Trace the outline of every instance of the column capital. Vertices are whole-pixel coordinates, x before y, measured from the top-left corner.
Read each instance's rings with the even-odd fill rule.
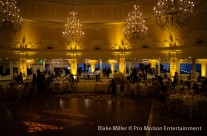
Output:
[[[108,63],[111,64],[116,64],[117,62],[117,60],[113,59],[115,60],[108,60]]]
[[[98,60],[88,60],[86,61],[90,64],[94,64],[98,63]]]

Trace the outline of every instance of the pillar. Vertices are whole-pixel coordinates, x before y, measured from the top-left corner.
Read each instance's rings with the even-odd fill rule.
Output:
[[[119,72],[123,74],[124,76],[126,73],[126,62],[125,57],[120,57],[119,60]]]
[[[173,77],[175,73],[176,71],[177,73],[177,58],[170,58],[170,76]]]
[[[154,60],[150,60],[150,63],[152,69],[154,67],[156,69],[157,60],[153,59]]]
[[[115,66],[115,64],[118,62],[115,60],[108,60],[109,64],[110,64],[110,68],[113,74],[114,74]]]
[[[156,71],[158,71],[156,68],[157,60],[155,59],[151,59],[150,62],[151,68],[154,68],[155,70],[155,72],[157,75]]]
[[[22,73],[23,78],[25,76],[27,76],[27,62],[26,58],[20,58],[19,61],[19,65],[18,74]]]
[[[102,60],[100,60],[100,78],[102,78],[103,72],[102,64]]]
[[[193,58],[192,61],[192,78],[195,78],[196,68],[196,59]]]
[[[201,75],[202,77],[206,77],[206,61],[202,60],[201,63]]]
[[[96,60],[88,60],[89,65],[90,63],[91,69],[92,74],[95,70],[95,64],[99,62]]]
[[[115,63],[110,63],[110,68],[112,72],[112,74],[114,74],[115,68]]]
[[[70,69],[70,73],[73,74],[74,78],[75,79],[76,79],[78,75],[77,74],[77,60],[78,59],[74,58],[70,60],[69,59]]]

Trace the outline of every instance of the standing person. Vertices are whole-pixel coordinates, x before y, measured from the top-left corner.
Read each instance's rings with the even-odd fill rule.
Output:
[[[38,67],[37,72],[37,77],[40,73],[40,69]]]
[[[20,76],[19,74],[17,78],[17,83],[22,83],[23,81],[22,72],[20,72]]]
[[[143,80],[146,81],[147,79],[147,72],[145,68],[143,71]]]
[[[100,81],[100,70],[96,70],[94,73],[96,77],[96,81]]]
[[[112,83],[110,85],[111,89],[112,87],[112,92],[111,97],[115,96],[116,98],[116,94],[117,86],[113,79],[112,78]]]
[[[124,84],[121,84],[120,86],[121,98],[123,98],[124,92]]]

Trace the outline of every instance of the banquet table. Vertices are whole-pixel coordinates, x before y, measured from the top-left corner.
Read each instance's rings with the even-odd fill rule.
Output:
[[[138,84],[130,84],[130,90],[131,94],[142,96],[148,96],[149,95],[151,90],[149,90],[151,87],[151,85],[140,83]]]
[[[95,78],[95,74],[91,73],[88,73],[84,74],[84,79],[89,79],[87,80],[91,79],[94,79]]]
[[[53,84],[53,92],[61,93],[62,92],[66,92],[70,90],[71,90],[71,83],[67,81],[58,81],[60,82],[54,81]]]
[[[193,110],[197,108],[198,105],[197,105],[199,101],[207,101],[207,97],[200,95],[191,95],[185,94],[187,95],[179,94],[172,94],[168,97],[170,98],[170,102],[171,102],[175,99],[177,98],[182,100],[183,102],[183,106],[187,106],[189,110],[189,115],[188,113],[189,118],[192,118],[192,114]]]

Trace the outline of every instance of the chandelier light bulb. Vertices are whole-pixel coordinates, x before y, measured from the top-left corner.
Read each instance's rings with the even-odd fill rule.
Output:
[[[21,9],[18,9],[16,5],[18,3],[14,0],[1,0],[0,3],[0,24],[1,22],[0,27],[0,31],[6,30],[10,30],[16,32],[20,30],[22,26],[23,19],[21,18],[19,14],[20,10]]]
[[[173,27],[180,26],[184,26],[191,20],[193,13],[194,3],[188,0],[158,0],[157,2],[157,6],[153,8],[153,16],[155,17],[156,21],[157,24],[162,28],[172,29]]]
[[[65,31],[63,32],[63,36],[64,40],[67,44],[68,47],[72,47],[75,43],[75,45],[81,44],[79,43],[82,41],[84,34],[84,32],[82,30],[82,24],[80,24],[80,22],[77,18],[77,12],[73,11],[69,13],[69,17],[67,19],[67,23],[65,25]]]
[[[124,28],[124,35],[126,39],[130,42],[135,42],[145,39],[147,35],[147,27],[145,25],[145,21],[142,17],[142,13],[139,10],[139,6],[135,5],[134,6],[133,5],[134,9],[130,14],[129,12],[128,16],[127,23],[125,27]]]

